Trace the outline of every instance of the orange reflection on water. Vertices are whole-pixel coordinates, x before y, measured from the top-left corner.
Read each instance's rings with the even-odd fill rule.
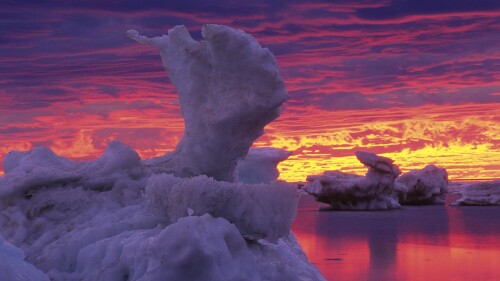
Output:
[[[316,237],[314,234],[308,234],[300,232],[295,232],[296,237],[308,257],[309,261],[317,267],[328,280],[367,280],[370,264],[369,248],[367,242],[357,239],[344,239],[340,241],[330,241]],[[328,279],[329,276],[335,277],[337,279]],[[357,249],[354,251],[351,249]]]
[[[325,277],[332,276],[338,277],[343,276],[351,278],[350,280],[367,280],[368,273],[365,269],[369,269],[369,255],[365,254],[369,252],[367,241],[361,239],[351,238],[336,240],[326,239],[315,232],[310,230],[315,227],[316,221],[314,218],[315,211],[308,213],[307,219],[302,220],[298,228],[296,222],[293,231],[302,248],[308,257],[309,261],[319,269]],[[353,252],[352,249],[358,249]]]
[[[499,280],[493,278],[500,278],[500,272],[498,269],[498,258],[500,254],[500,249],[491,249],[480,247],[456,247],[451,241],[450,245],[437,245],[406,243],[398,243],[398,253],[395,266],[396,270],[395,276],[400,280]],[[450,239],[453,240],[453,235],[450,235]]]
[[[413,280],[417,281],[440,280],[500,280],[500,272],[497,265],[500,254],[500,219],[497,215],[499,210],[495,207],[474,207],[464,208],[444,206],[407,207],[399,211],[375,212],[317,212],[317,204],[309,197],[301,198],[298,214],[292,229],[303,249],[312,263],[316,265],[328,280]]]

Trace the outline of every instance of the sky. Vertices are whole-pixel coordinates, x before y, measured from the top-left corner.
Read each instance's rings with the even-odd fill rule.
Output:
[[[391,157],[404,172],[433,163],[447,169],[451,180],[500,178],[500,14],[500,0],[456,1],[452,0],[348,1],[214,1],[193,0],[171,1],[39,1],[1,1],[0,6],[0,160],[11,150],[28,150],[38,146],[47,146],[59,154],[77,160],[89,160],[99,156],[111,140],[118,139],[135,149],[143,159],[173,151],[183,132],[183,122],[175,89],[163,68],[157,51],[132,41],[124,33],[130,28],[150,37],[163,35],[174,25],[185,25],[195,39],[201,40],[200,27],[206,23],[222,24],[248,32],[275,55],[290,98],[285,104],[282,116],[266,127],[266,133],[254,143],[256,147],[273,146],[291,151],[293,155],[279,166],[282,180],[304,181],[306,176],[328,170],[339,170],[361,174],[366,170],[354,157],[354,150],[364,150]]]

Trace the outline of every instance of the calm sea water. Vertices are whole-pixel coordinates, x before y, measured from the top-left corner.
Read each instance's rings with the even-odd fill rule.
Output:
[[[446,280],[491,280],[500,281],[500,207],[411,206],[404,206],[403,210],[367,212],[356,211],[350,212],[318,212],[318,205],[311,196],[303,196],[300,201],[298,213],[292,229],[311,262],[317,266],[327,280],[413,280],[417,281]],[[448,198],[449,202],[456,198]]]

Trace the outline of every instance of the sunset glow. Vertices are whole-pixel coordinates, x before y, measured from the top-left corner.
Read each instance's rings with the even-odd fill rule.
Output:
[[[499,116],[485,115],[480,112],[495,112],[495,105],[470,105],[440,107],[434,106],[426,106],[410,108],[391,108],[389,112],[385,110],[329,111],[313,110],[299,121],[286,119],[286,114],[268,129],[270,137],[264,137],[256,145],[280,147],[295,152],[291,157],[280,165],[281,177],[286,180],[299,181],[304,180],[306,176],[326,170],[340,170],[364,175],[366,169],[353,155],[354,150],[366,150],[392,158],[404,172],[430,164],[446,167],[451,180],[498,178],[500,169],[500,154],[499,145],[500,131],[498,125]],[[325,122],[319,122],[315,120],[332,120]],[[279,127],[287,128],[280,132]]]
[[[289,181],[304,181],[306,176],[328,170],[338,170],[363,174],[366,169],[354,158],[354,150],[366,150],[392,158],[404,172],[432,163],[447,168],[451,180],[499,179],[500,173],[500,42],[497,35],[500,30],[500,7],[487,1],[458,5],[453,1],[444,1],[442,5],[423,4],[417,7],[407,1],[350,1],[279,4],[266,1],[227,4],[193,1],[177,4],[152,1],[142,6],[126,5],[70,4],[64,1],[52,4],[28,1],[23,4],[1,4],[0,59],[0,160],[11,150],[28,150],[38,146],[48,146],[58,154],[78,160],[97,158],[110,140],[118,139],[135,149],[144,158],[158,156],[173,150],[182,135],[183,124],[175,89],[164,72],[157,52],[134,44],[125,35],[125,30],[135,28],[150,36],[160,35],[176,24],[185,24],[199,40],[201,24],[220,23],[247,31],[274,53],[290,96],[279,119],[268,126],[264,135],[255,142],[256,147],[271,146],[286,149],[294,154],[280,165],[281,179]]]

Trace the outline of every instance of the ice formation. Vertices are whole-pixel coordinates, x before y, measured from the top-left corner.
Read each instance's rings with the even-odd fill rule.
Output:
[[[178,92],[181,108],[185,123],[185,133],[174,152],[146,162],[155,172],[170,172],[180,177],[204,174],[218,180],[233,181],[238,160],[246,155],[254,140],[262,134],[264,126],[279,116],[280,106],[288,97],[274,57],[267,48],[262,48],[254,38],[245,32],[220,25],[207,24],[202,27],[202,37],[206,40],[198,42],[192,39],[187,29],[183,26],[177,26],[169,30],[168,34],[161,37],[149,38],[142,36],[135,30],[128,30],[129,37],[141,43],[151,45],[159,49],[163,64]]]
[[[260,183],[268,183],[279,178],[279,170],[277,169],[277,165],[288,158],[291,153],[281,149],[269,147],[270,148],[251,148],[246,156],[238,162],[236,171],[237,177],[237,181],[239,182],[255,184]]]
[[[496,181],[478,182],[470,183],[462,185],[458,190],[457,188],[458,193],[462,195],[462,197],[452,204],[455,205],[468,205],[475,206],[473,205],[484,206],[500,206],[500,180],[494,180]]]
[[[0,179],[0,196],[4,198],[10,196],[14,196],[21,193],[25,196],[29,197],[35,188],[40,189],[48,186],[69,185],[79,186],[85,189],[93,189],[101,191],[105,191],[111,189],[115,183],[120,181],[122,178],[141,179],[149,172],[141,165],[140,158],[136,152],[118,141],[113,141],[109,145],[104,154],[99,158],[92,162],[74,162],[57,155],[51,150],[45,147],[39,147],[27,152],[11,151],[4,159],[4,164],[6,176]]]
[[[240,183],[220,182],[205,176],[178,178],[170,174],[155,175],[142,166],[134,151],[118,142],[112,142],[102,157],[92,162],[76,163],[57,156],[48,149],[38,149],[25,153],[14,153],[5,159],[5,164],[10,167],[4,177],[0,178],[0,190],[5,191],[0,196],[0,234],[24,251],[27,260],[54,280],[163,280],[167,277],[172,280],[323,280],[319,272],[310,264],[290,231],[290,227],[296,211],[297,196],[294,188],[283,182],[254,185]],[[9,259],[9,263],[14,263],[21,258],[17,256]]]
[[[400,205],[395,197],[395,180],[400,173],[399,168],[393,164],[393,160],[369,152],[357,151],[356,156],[360,162],[367,166],[368,171],[364,177],[350,174],[343,173],[339,171],[328,171],[318,176],[307,176],[308,183],[301,188],[314,197],[319,202],[327,203],[331,206],[327,209],[338,210],[380,210],[400,208]]]
[[[289,229],[296,212],[297,194],[292,185],[277,181],[267,184],[250,184],[218,181],[213,178],[233,180],[235,163],[246,153],[254,138],[260,134],[264,125],[277,116],[279,105],[287,98],[273,58],[267,49],[262,49],[254,39],[245,33],[220,26],[204,26],[203,34],[207,41],[194,42],[183,27],[172,28],[168,36],[150,39],[135,37],[159,47],[168,70],[179,91],[182,109],[186,122],[186,133],[173,154],[143,162],[135,151],[117,141],[111,142],[102,157],[90,162],[74,162],[57,155],[47,148],[37,148],[28,152],[12,152],[4,158],[5,176],[0,177],[0,234],[17,248],[0,242],[0,269],[26,280],[93,280],[324,280],[318,270],[310,263]],[[20,267],[33,277],[18,276]],[[235,88],[242,79],[248,81]],[[36,269],[43,272],[38,277]]]
[[[420,170],[413,170],[403,174],[396,179],[396,184],[402,185],[399,189],[399,202],[404,205],[413,205],[436,204],[444,204],[445,196],[448,191],[448,176],[446,170],[431,164]]]
[[[239,183],[219,182],[205,176],[199,176],[187,179],[178,178],[168,174],[163,174],[158,176],[151,176],[146,191],[146,197],[150,203],[154,205],[156,210],[161,209],[163,217],[167,217],[172,223],[188,215],[187,210],[191,209],[192,215],[210,214],[215,217],[223,217],[234,224],[245,238],[253,240],[265,239],[274,242],[289,234],[291,224],[295,216],[297,197],[295,190],[291,185],[283,182],[276,182],[272,184],[258,184],[252,185]]]

